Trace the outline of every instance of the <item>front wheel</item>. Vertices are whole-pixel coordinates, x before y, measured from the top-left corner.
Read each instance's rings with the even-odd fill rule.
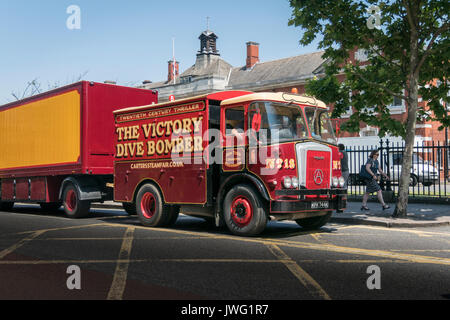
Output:
[[[69,184],[64,188],[63,197],[63,204],[65,213],[67,217],[75,219],[82,218],[86,217],[89,213],[90,208],[91,204],[89,200],[80,200],[78,192],[76,188],[73,184]]]
[[[267,206],[265,204],[258,193],[251,186],[242,184],[233,187],[227,194],[224,199],[223,212],[223,218],[229,230],[233,233],[240,236],[252,236],[257,235],[265,229],[267,222],[267,218],[265,210]]]

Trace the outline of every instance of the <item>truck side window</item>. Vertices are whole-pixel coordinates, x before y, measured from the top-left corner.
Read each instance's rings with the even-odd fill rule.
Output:
[[[245,128],[244,127],[244,109],[243,105],[238,107],[230,108],[225,111],[226,136],[227,135],[234,134],[235,132],[236,131],[240,133],[244,133]]]
[[[244,121],[245,119],[244,106],[239,106],[231,108],[225,110],[225,121],[226,129],[225,127],[226,143],[227,146],[239,146],[245,144],[245,126]]]

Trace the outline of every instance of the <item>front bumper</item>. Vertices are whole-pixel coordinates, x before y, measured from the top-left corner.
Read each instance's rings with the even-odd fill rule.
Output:
[[[270,202],[270,213],[273,214],[294,213],[342,210],[346,209],[347,199],[347,189],[321,189],[311,190],[303,189],[301,190],[288,189],[284,190],[278,190],[275,192],[276,196],[282,197],[286,197],[286,199],[274,200]],[[299,199],[287,198],[294,196]],[[314,197],[307,197],[305,196],[316,196]]]

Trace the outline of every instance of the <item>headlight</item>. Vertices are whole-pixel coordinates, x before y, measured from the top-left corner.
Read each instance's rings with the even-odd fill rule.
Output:
[[[292,177],[291,182],[292,180],[292,187],[294,188],[298,188],[299,184],[299,181],[297,177]]]
[[[332,186],[334,187],[338,187],[339,183],[339,179],[336,177],[332,177]]]
[[[339,178],[339,185],[342,189],[343,186],[344,188],[345,180],[342,176],[340,177]]]
[[[291,188],[292,184],[292,181],[290,177],[286,176],[285,178],[284,176],[283,183],[284,187],[288,189]]]

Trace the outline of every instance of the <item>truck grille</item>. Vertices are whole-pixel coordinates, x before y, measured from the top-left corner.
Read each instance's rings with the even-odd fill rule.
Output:
[[[331,153],[326,151],[307,150],[307,161],[306,184],[306,189],[322,189],[329,188],[331,179],[330,173]]]
[[[330,188],[331,182],[331,148],[324,145],[312,142],[308,142],[306,143],[300,143],[296,145],[298,174],[299,176],[299,182],[302,187],[306,187],[308,189],[323,189]]]

